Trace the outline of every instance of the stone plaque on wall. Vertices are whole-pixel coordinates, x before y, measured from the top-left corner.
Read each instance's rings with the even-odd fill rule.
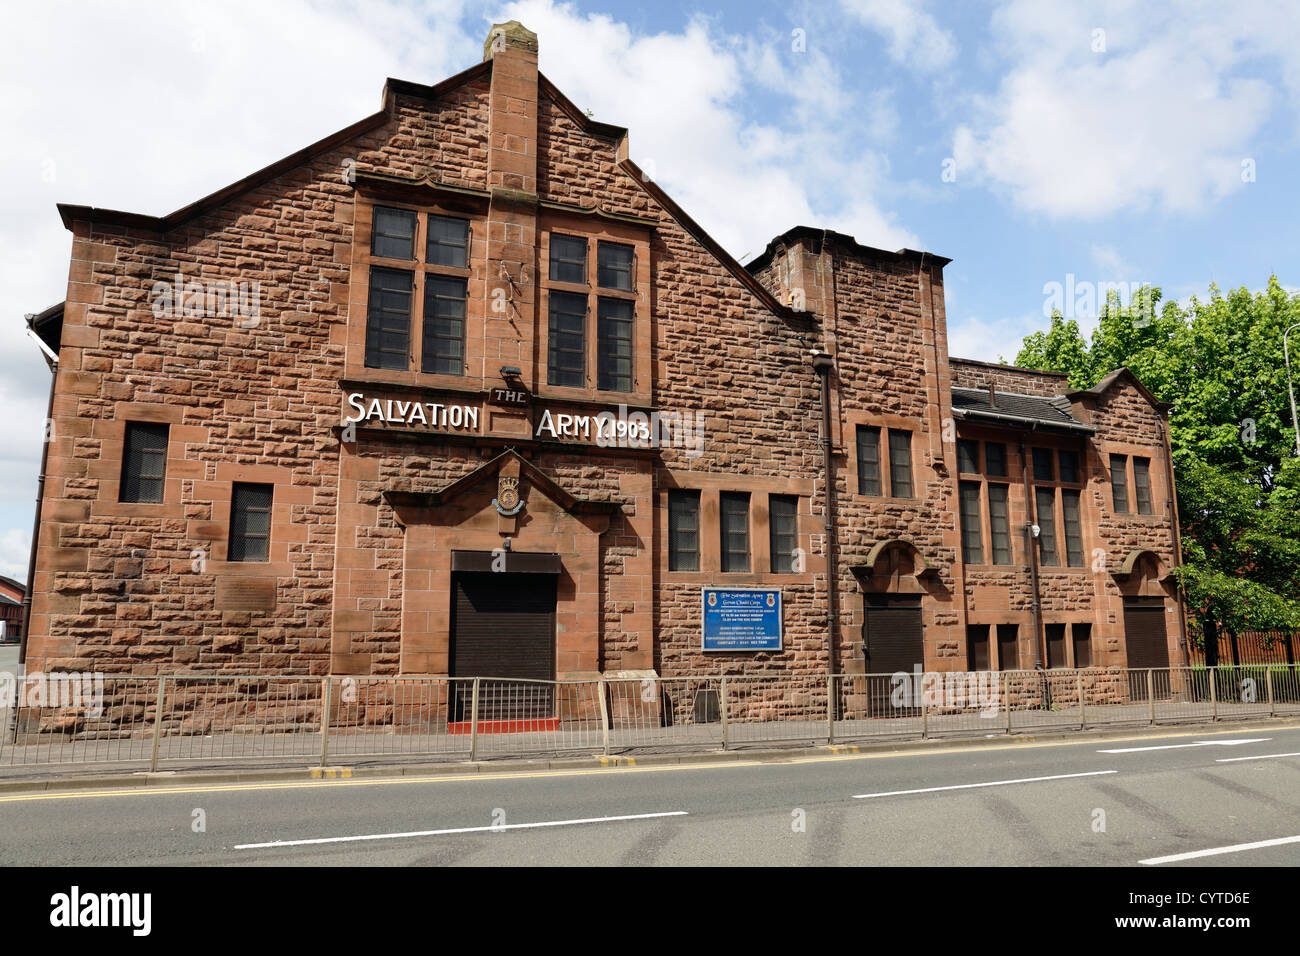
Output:
[[[353,570],[350,582],[351,596],[358,597],[387,598],[389,594],[389,571],[365,571]]]
[[[215,609],[223,611],[269,611],[275,609],[277,601],[276,582],[274,578],[235,577],[221,577],[216,583]]]

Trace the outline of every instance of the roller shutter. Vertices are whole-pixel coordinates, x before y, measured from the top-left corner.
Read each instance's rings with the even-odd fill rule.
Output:
[[[552,681],[556,672],[555,626],[556,578],[553,574],[460,572],[453,574],[453,607],[450,648],[450,676],[457,678],[488,678],[480,682],[480,720],[527,720],[554,717],[554,689],[548,686],[494,681],[489,678],[507,678]],[[456,682],[456,720],[470,718],[471,681]]]
[[[1124,600],[1124,623],[1128,668],[1169,668],[1165,602],[1159,598],[1130,598]],[[1130,697],[1135,700],[1147,700],[1146,673],[1132,673],[1130,677]],[[1169,676],[1157,673],[1152,677],[1157,697],[1168,697]]]
[[[916,666],[924,667],[922,612],[919,599],[885,599],[866,596],[864,600],[864,645],[866,653],[866,669],[868,674],[894,674],[902,671],[911,677]],[[872,716],[906,716],[920,712],[919,707],[899,709],[890,698],[890,683],[872,678],[868,683],[871,699],[870,704]]]

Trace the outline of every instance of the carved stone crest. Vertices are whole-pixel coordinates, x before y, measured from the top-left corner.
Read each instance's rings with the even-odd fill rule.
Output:
[[[519,495],[518,486],[519,481],[518,477],[506,476],[499,477],[498,496],[493,501],[493,505],[500,514],[507,517],[517,514],[523,508],[523,502]]]

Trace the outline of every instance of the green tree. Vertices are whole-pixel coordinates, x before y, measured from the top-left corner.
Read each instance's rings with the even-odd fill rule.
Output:
[[[1086,344],[1076,322],[1054,314],[1047,330],[1026,337],[1015,364],[1067,373],[1072,388],[1088,387],[1113,370],[1126,365],[1161,400],[1172,403],[1170,429],[1184,552],[1179,578],[1197,625],[1235,629],[1300,628],[1300,462],[1295,457],[1281,335],[1286,327],[1300,320],[1300,295],[1289,296],[1273,275],[1266,290],[1253,294],[1243,287],[1225,295],[1212,285],[1206,301],[1193,296],[1184,307],[1173,301],[1160,306],[1160,289],[1144,289],[1135,303],[1123,307],[1113,292],[1100,313],[1098,326]]]

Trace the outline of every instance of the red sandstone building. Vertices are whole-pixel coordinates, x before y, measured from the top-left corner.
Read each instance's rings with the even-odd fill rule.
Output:
[[[537,38],[515,22],[493,28],[481,63],[434,86],[388,80],[379,112],[213,195],[164,217],[61,205],[74,241],[66,303],[33,319],[34,330],[58,357],[25,659],[29,670],[577,677],[602,675],[871,672],[1183,664],[1185,623],[1170,573],[1179,558],[1165,408],[1125,369],[1080,392],[1055,375],[948,356],[941,256],[867,248],[846,235],[799,226],[778,237],[747,267],[736,262],[628,158],[627,131],[589,119],[537,70]],[[779,595],[780,650],[704,651],[704,588],[766,589]]]

